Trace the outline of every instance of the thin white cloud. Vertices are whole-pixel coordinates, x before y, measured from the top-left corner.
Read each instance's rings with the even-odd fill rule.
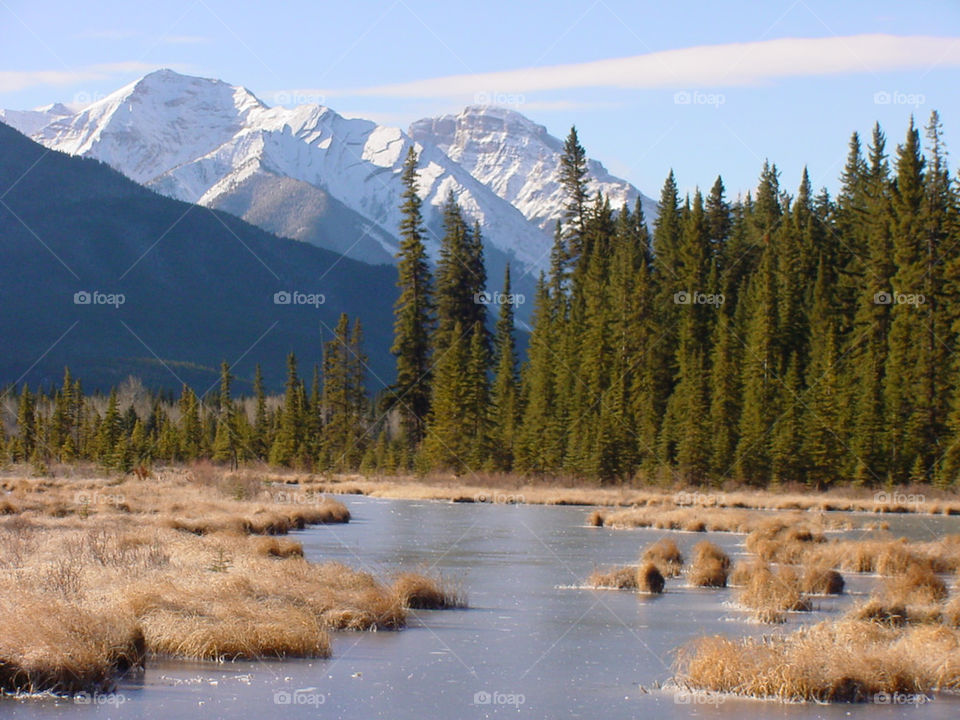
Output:
[[[104,81],[119,75],[144,74],[158,68],[156,64],[137,61],[122,62],[92,65],[65,70],[9,71],[0,69],[0,92],[13,92],[36,86],[51,85],[74,85],[85,83]]]
[[[864,73],[960,66],[960,37],[904,36],[876,34],[821,38],[784,38],[757,42],[699,46],[582,63],[528,68],[486,73],[454,75],[393,84],[349,89],[316,91],[325,95],[399,97],[456,97],[480,91],[503,93],[524,93],[581,88],[609,88],[632,89],[749,86],[783,78]]]

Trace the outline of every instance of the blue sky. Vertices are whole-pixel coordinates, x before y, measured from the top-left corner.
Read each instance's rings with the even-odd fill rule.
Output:
[[[0,107],[23,109],[56,101],[77,102],[102,96],[152,69],[164,67],[244,85],[268,103],[323,102],[338,111],[405,127],[411,120],[489,101],[514,107],[561,137],[575,122],[589,154],[655,198],[670,167],[684,190],[709,186],[721,172],[731,195],[752,188],[765,157],[779,164],[784,186],[793,191],[805,163],[815,184],[835,190],[851,131],[868,134],[874,121],[881,121],[892,147],[901,141],[911,112],[922,125],[934,107],[941,112],[949,148],[960,141],[960,2],[840,2],[798,1],[671,3],[608,0],[442,3],[413,0],[247,3],[200,0],[142,4],[128,2],[48,3],[0,0]]]

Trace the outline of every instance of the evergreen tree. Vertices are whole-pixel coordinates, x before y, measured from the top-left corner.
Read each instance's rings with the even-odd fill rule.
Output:
[[[231,386],[233,379],[229,365],[223,361],[221,365],[220,385],[216,423],[215,438],[213,444],[213,460],[230,462],[232,468],[236,468],[239,462],[240,453],[239,449],[240,441],[237,424],[236,413],[231,396]]]
[[[411,146],[404,164],[402,178],[404,186],[402,210],[403,218],[400,225],[401,243],[398,259],[398,285],[400,292],[395,308],[394,340],[391,352],[397,357],[397,380],[388,402],[399,409],[404,437],[409,449],[413,449],[422,439],[430,402],[431,349],[430,340],[433,324],[432,282],[423,241],[423,224],[417,184],[417,155]]]
[[[509,262],[505,269],[502,294],[506,301],[500,305],[495,335],[495,374],[492,387],[492,411],[493,415],[491,433],[492,456],[494,468],[503,471],[511,469],[514,461],[515,446],[520,407],[516,359],[514,306],[511,283]]]
[[[303,394],[302,387],[297,370],[297,361],[294,353],[289,353],[287,360],[287,378],[285,386],[284,403],[278,414],[278,428],[270,452],[270,463],[279,465],[290,466],[296,462],[301,452],[303,435]]]

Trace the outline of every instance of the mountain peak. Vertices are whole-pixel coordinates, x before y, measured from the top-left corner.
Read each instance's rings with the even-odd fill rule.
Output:
[[[471,105],[457,114],[419,120],[410,125],[410,135],[419,142],[437,147],[502,198],[520,210],[527,219],[548,233],[564,214],[565,192],[559,179],[560,160],[563,152],[563,142],[548,132],[546,128],[511,108],[493,105]],[[627,181],[613,176],[596,160],[588,160],[588,189],[591,195],[601,192],[609,198],[612,206],[633,205],[638,197],[643,198],[645,215],[651,220],[656,214],[656,205]]]

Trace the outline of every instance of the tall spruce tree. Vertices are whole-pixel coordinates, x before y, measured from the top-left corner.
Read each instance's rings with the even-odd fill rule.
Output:
[[[402,177],[404,187],[400,228],[401,242],[398,257],[398,285],[400,292],[394,308],[394,340],[391,351],[396,356],[397,376],[393,391],[388,397],[388,402],[399,411],[404,442],[411,453],[424,436],[426,419],[429,411],[431,391],[431,337],[434,323],[433,310],[432,280],[423,241],[424,229],[417,180],[417,154],[411,145],[404,163]]]

